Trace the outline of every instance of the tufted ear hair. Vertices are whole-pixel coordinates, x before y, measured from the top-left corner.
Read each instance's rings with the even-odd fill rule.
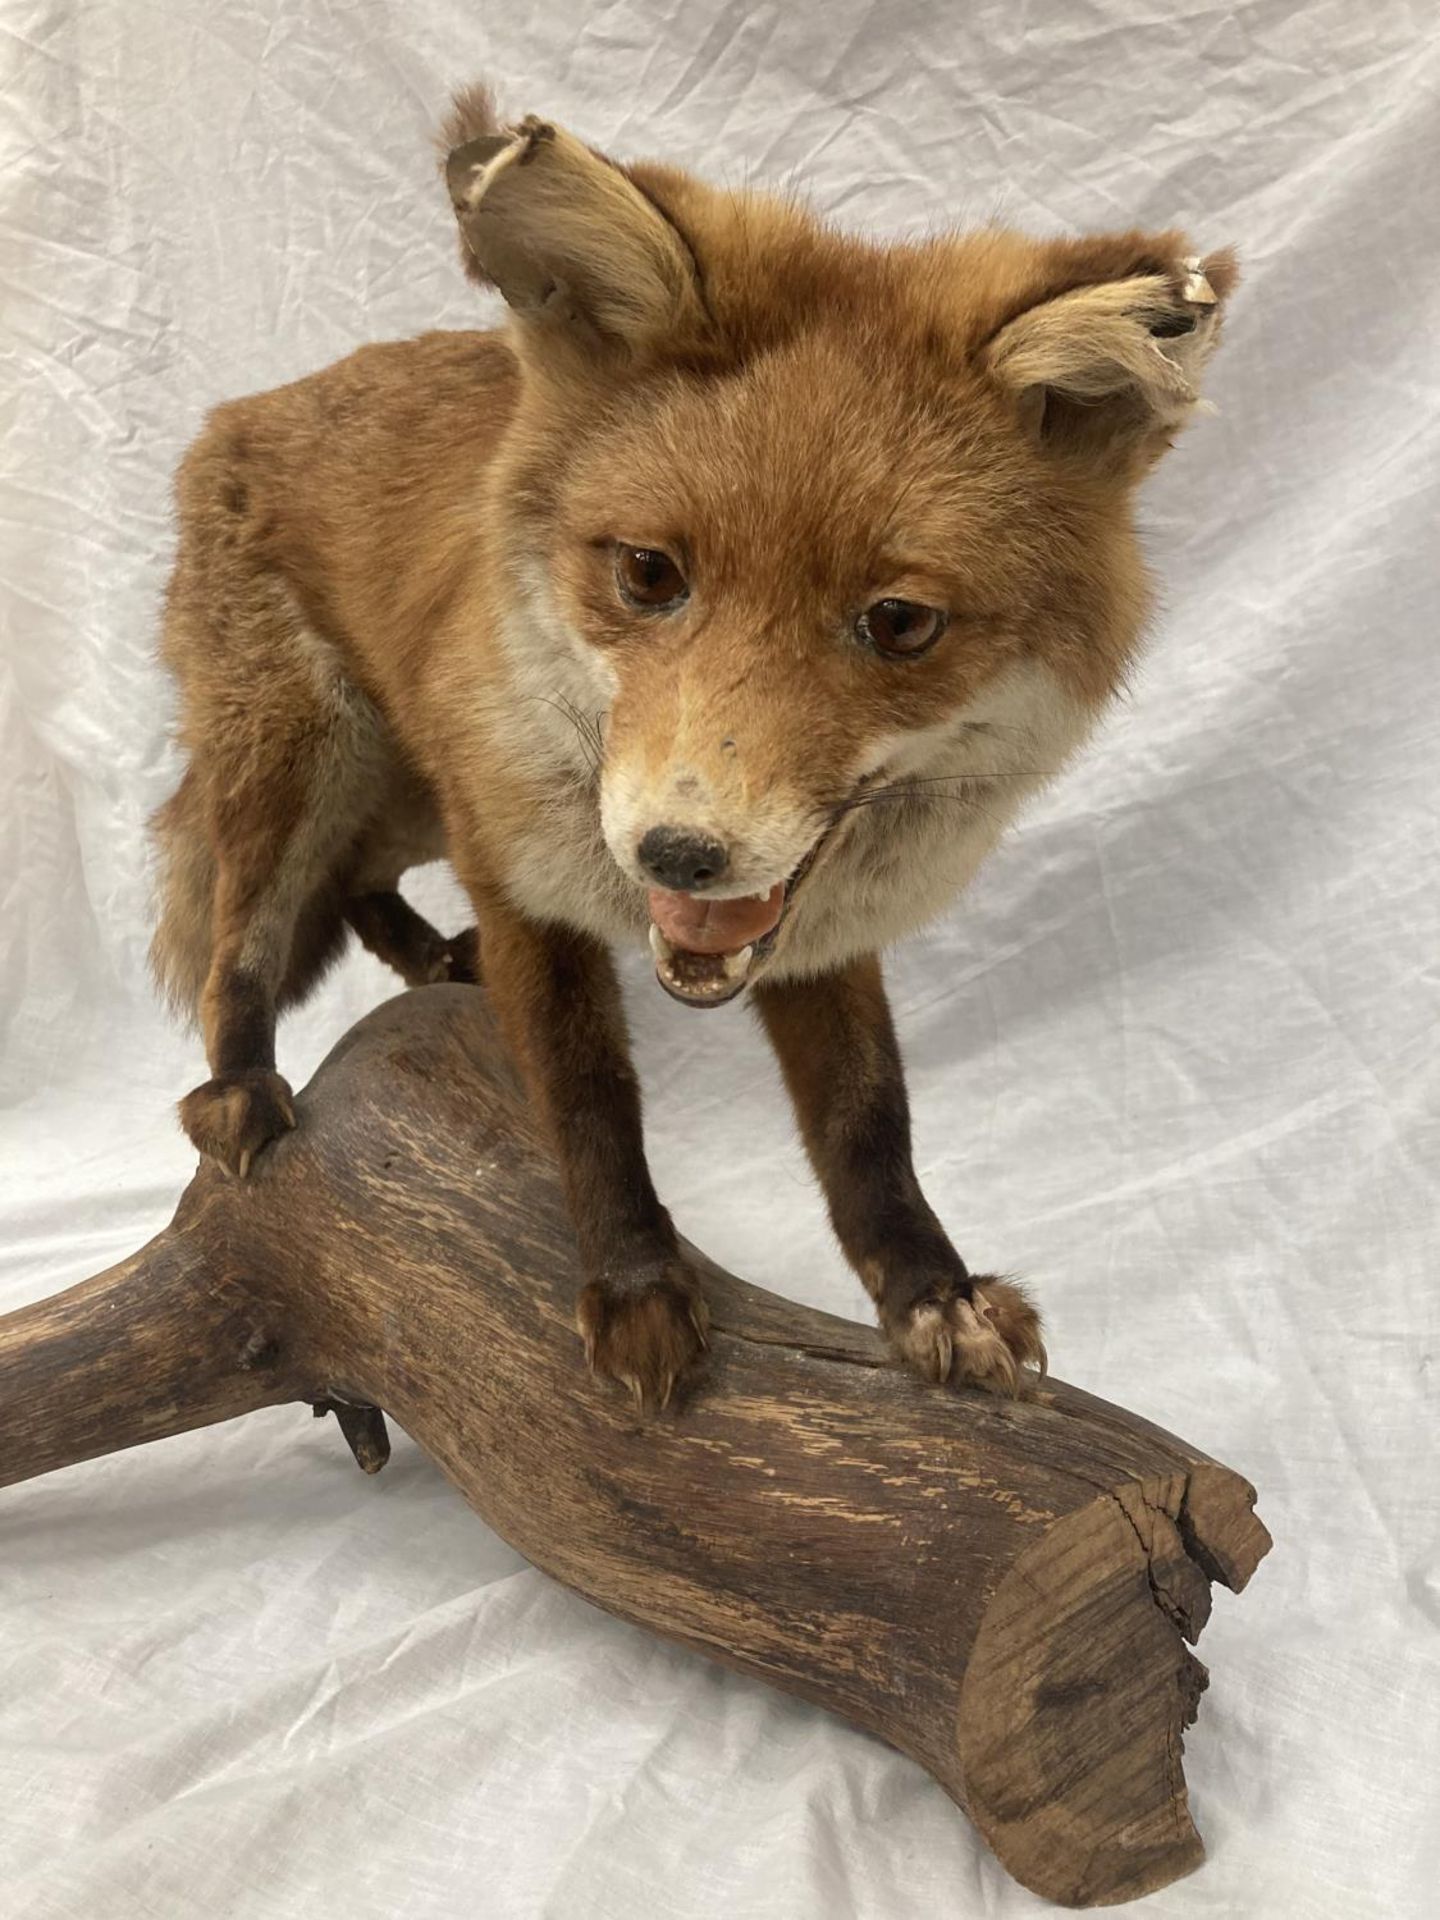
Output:
[[[564,129],[531,116],[509,130],[496,127],[487,97],[476,90],[458,97],[448,131],[469,135],[448,153],[446,177],[473,278],[498,287],[526,336],[538,346],[563,342],[593,352],[619,349],[634,357],[701,325],[704,315],[694,258],[683,236],[622,168],[589,148]]]
[[[1225,303],[1238,281],[1238,266],[1228,249],[1200,258],[1178,232],[1036,244],[1033,263],[1006,316],[980,349],[980,364],[1012,398],[1027,429],[1058,452],[1077,454],[1111,467],[1147,466],[1161,455],[1200,400],[1200,376],[1218,340]]]

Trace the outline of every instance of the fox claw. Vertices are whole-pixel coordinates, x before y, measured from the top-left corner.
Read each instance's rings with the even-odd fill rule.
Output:
[[[638,1411],[661,1410],[670,1404],[678,1384],[697,1368],[707,1347],[705,1306],[691,1274],[676,1260],[641,1279],[627,1275],[624,1282],[595,1282],[586,1287],[579,1302],[578,1316],[588,1363],[595,1373],[614,1379],[628,1389]]]

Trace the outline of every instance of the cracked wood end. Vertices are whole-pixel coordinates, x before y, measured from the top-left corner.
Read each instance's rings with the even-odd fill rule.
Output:
[[[448,985],[412,992],[379,1008],[342,1040],[298,1101],[299,1127],[271,1146],[244,1183],[202,1167],[167,1231],[128,1261],[67,1293],[0,1320],[0,1484],[292,1398],[332,1406],[361,1465],[376,1471],[388,1446],[381,1407],[429,1452],[478,1512],[529,1559],[603,1607],[853,1719],[928,1767],[1022,1884],[1066,1906],[1112,1903],[1152,1891],[1196,1866],[1203,1851],[1187,1809],[1180,1745],[1207,1676],[1188,1648],[1206,1623],[1212,1580],[1240,1590],[1269,1544],[1246,1481],[1160,1429],[1055,1380],[1018,1402],[924,1386],[894,1363],[874,1330],[780,1300],[703,1263],[712,1313],[711,1369],[687,1404],[648,1420],[585,1371],[573,1322],[577,1262],[554,1171],[517,1094],[481,991]]]

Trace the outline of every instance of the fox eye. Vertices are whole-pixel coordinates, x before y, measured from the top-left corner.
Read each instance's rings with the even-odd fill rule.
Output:
[[[878,601],[861,613],[856,622],[856,633],[863,643],[884,655],[896,658],[914,658],[926,652],[941,638],[948,622],[948,616],[944,611],[918,603],[892,598]]]
[[[688,596],[688,586],[676,563],[662,550],[621,545],[616,549],[615,566],[617,583],[622,597],[634,607],[653,610],[667,610],[680,605]]]

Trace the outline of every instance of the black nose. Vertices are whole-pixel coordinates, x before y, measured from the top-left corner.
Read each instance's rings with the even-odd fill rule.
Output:
[[[672,890],[690,890],[721,878],[729,865],[727,850],[720,842],[690,829],[661,825],[648,830],[639,843],[638,858],[648,874],[662,887]]]

